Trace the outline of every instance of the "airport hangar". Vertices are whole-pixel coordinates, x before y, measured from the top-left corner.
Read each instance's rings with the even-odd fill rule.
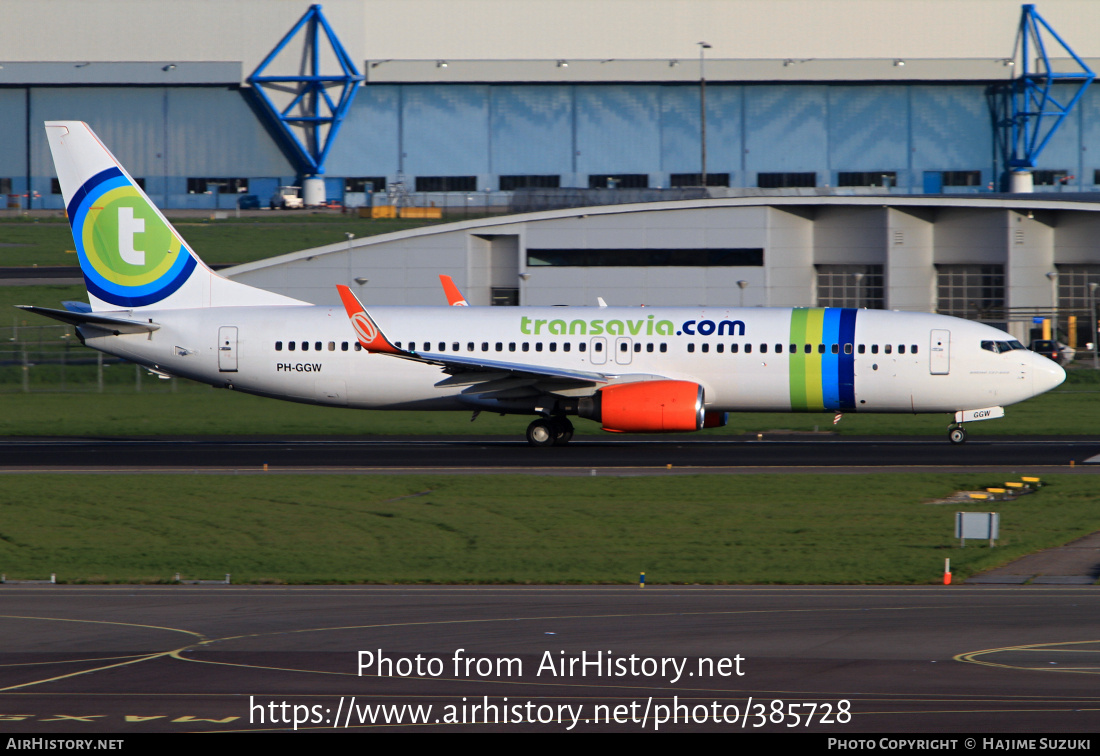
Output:
[[[444,305],[438,274],[451,275],[471,304],[596,305],[600,296],[610,305],[719,306],[839,306],[939,312],[1006,326],[1018,339],[1029,339],[1034,318],[1078,313],[1082,327],[1087,327],[1088,277],[1097,273],[1097,240],[1100,236],[1100,204],[1080,201],[969,197],[806,196],[701,199],[555,210],[466,221],[357,239],[242,265],[222,271],[235,280],[319,304],[340,304],[334,284],[347,282],[368,305]]]
[[[987,195],[1004,172],[992,123],[987,88],[1012,76],[1020,5],[1013,0],[931,0],[867,3],[844,0],[683,0],[677,3],[568,0],[409,0],[327,0],[323,12],[365,77],[328,157],[325,182],[329,197],[350,200],[361,188],[404,182],[414,203],[509,208],[518,190],[632,191],[648,200],[701,181],[701,73],[706,72],[707,200],[542,214],[455,229],[352,243],[353,255],[401,251],[409,260],[371,261],[376,270],[449,270],[476,302],[520,303],[581,304],[601,295],[615,303],[790,305],[837,304],[940,311],[1023,326],[1039,313],[1088,315],[1089,283],[1100,282],[1100,247],[1089,243],[1094,206],[1085,201],[1100,185],[1100,87],[1090,87],[1039,157],[1034,175],[1037,192],[1021,204]],[[0,187],[22,208],[61,208],[41,120],[86,119],[164,208],[232,209],[243,194],[265,199],[277,187],[301,177],[255,102],[246,79],[309,6],[307,2],[196,2],[105,0],[90,7],[79,0],[8,0],[0,38]],[[1064,0],[1047,0],[1040,10],[1085,60],[1100,70],[1100,8]],[[366,286],[373,301],[428,302],[429,275],[392,278],[383,290],[380,273]],[[649,250],[642,266],[596,265],[600,258],[532,258],[531,250]],[[331,252],[233,272],[252,281],[336,258]],[[307,300],[331,301],[320,267],[312,267],[293,288]],[[722,265],[690,264],[717,243]],[[565,238],[566,217],[585,239]]]

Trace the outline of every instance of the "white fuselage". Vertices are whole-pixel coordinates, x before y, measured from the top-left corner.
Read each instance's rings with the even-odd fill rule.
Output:
[[[411,351],[461,355],[499,362],[572,369],[607,374],[611,383],[655,376],[698,383],[704,390],[707,411],[753,411],[947,412],[1013,404],[1055,387],[1064,379],[1064,371],[1052,361],[1024,349],[999,352],[982,347],[982,342],[1009,342],[1012,336],[988,326],[939,315],[853,309],[854,325],[846,337],[794,330],[795,311],[777,308],[375,307],[370,314],[390,340]],[[154,332],[116,335],[82,326],[87,345],[158,370],[217,386],[300,402],[370,409],[469,409],[473,381],[451,379],[439,366],[357,349],[357,337],[342,306],[252,306],[191,309],[120,311],[115,315],[159,324]],[[513,379],[516,386],[557,394],[553,380]],[[592,394],[599,385],[578,389],[575,383],[561,388],[561,395]],[[849,398],[836,401],[837,361],[842,360],[839,392]]]

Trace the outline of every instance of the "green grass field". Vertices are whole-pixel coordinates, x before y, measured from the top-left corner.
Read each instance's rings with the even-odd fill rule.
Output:
[[[959,505],[927,503],[956,491],[1001,483],[997,476],[968,474],[687,476],[630,478],[544,478],[533,476],[327,476],[57,475],[5,475],[0,490],[0,569],[11,578],[34,579],[56,574],[61,582],[167,582],[178,571],[186,578],[212,579],[231,572],[235,583],[633,583],[643,571],[649,583],[760,584],[927,584],[941,581],[944,557],[949,557],[957,579],[1096,531],[1096,479],[1092,476],[1053,476],[1040,492],[995,505],[1002,515],[1002,539],[996,549],[974,542],[961,549],[953,538],[953,516]]]
[[[353,215],[272,212],[261,216],[213,221],[191,218],[169,218],[183,237],[207,264],[237,264],[344,241],[346,231],[361,237],[438,224],[448,221],[415,219],[363,219]],[[60,215],[55,218],[0,218],[0,267],[29,266],[78,266],[74,242],[67,222]]]
[[[521,437],[531,418],[484,413],[471,424],[470,413],[361,411],[282,402],[179,381],[173,394],[171,383],[143,375],[141,393],[134,393],[134,366],[122,365],[109,368],[112,377],[102,393],[96,393],[94,380],[77,383],[70,373],[65,394],[56,390],[58,384],[34,385],[31,393],[20,393],[18,383],[0,384],[0,436],[252,435],[475,435],[500,434]],[[1006,418],[967,424],[972,438],[1002,435],[1098,435],[1096,418],[1100,416],[1100,392],[1087,386],[1069,386],[1006,409]],[[764,432],[831,432],[843,435],[920,435],[945,436],[949,415],[845,415],[839,424],[833,425],[833,414],[734,413],[727,427],[702,431],[696,437]],[[574,423],[579,434],[603,434],[596,423],[579,419]],[[95,366],[82,369],[86,379]],[[2,368],[1,375],[18,368]]]

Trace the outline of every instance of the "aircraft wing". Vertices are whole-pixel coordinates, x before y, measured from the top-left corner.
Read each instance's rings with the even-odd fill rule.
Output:
[[[386,354],[405,359],[440,366],[447,374],[456,375],[462,373],[484,373],[486,382],[504,377],[551,379],[582,384],[606,384],[618,376],[614,374],[575,370],[565,368],[515,363],[454,354],[419,352],[396,347],[382,332],[347,286],[337,285],[338,291],[361,345],[369,352]]]
[[[536,366],[502,361],[486,360],[452,354],[409,352],[409,358],[428,363],[440,365],[447,372],[453,374],[470,371],[477,372],[504,372],[517,376],[531,376],[563,379],[587,383],[607,383],[617,375],[545,366]]]

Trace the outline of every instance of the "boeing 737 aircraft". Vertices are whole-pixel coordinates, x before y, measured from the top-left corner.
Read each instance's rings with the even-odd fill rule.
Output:
[[[964,422],[1003,417],[1003,407],[1052,389],[1064,381],[1064,369],[993,327],[939,315],[839,308],[482,307],[364,307],[347,286],[337,286],[344,307],[314,305],[226,279],[213,272],[196,255],[84,122],[47,122],[46,129],[91,305],[71,310],[24,308],[74,325],[83,344],[139,364],[152,371],[273,398],[365,409],[470,410],[537,416],[527,429],[527,440],[536,447],[567,443],[574,433],[570,415],[594,420],[611,432],[680,432],[724,425],[727,412],[954,413],[948,437],[957,444],[965,440]],[[452,304],[463,298],[452,283],[446,290]]]

